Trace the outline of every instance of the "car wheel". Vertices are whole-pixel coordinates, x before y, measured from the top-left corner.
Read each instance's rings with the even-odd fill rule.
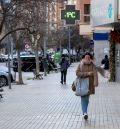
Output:
[[[8,81],[6,77],[4,76],[0,76],[0,86],[4,86],[8,85]]]

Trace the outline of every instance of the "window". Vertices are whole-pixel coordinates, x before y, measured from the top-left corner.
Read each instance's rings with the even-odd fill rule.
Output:
[[[84,22],[90,22],[90,4],[84,4],[84,16],[85,14],[84,18]]]
[[[90,4],[85,4],[84,7],[84,14],[90,14]]]

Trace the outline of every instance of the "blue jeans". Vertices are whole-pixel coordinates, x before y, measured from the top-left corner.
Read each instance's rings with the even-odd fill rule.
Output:
[[[89,95],[85,95],[87,96],[81,96],[81,105],[83,114],[88,112],[87,111],[87,110],[89,102]]]

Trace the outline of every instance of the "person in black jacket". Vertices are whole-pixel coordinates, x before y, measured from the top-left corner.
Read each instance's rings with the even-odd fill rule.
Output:
[[[101,64],[105,66],[103,67],[105,71],[105,77],[108,77],[109,71],[109,60],[108,55],[105,55],[104,59],[102,59]]]
[[[59,64],[60,64],[61,72],[61,83],[62,85],[64,81],[64,84],[66,84],[66,80],[67,70],[69,66],[68,60],[64,57],[62,57],[62,59]]]
[[[102,59],[101,64],[104,65],[104,69],[107,70],[109,70],[109,62],[108,55],[105,55],[104,59]]]

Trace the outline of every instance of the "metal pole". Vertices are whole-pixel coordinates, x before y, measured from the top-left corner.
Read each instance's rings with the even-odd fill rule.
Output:
[[[10,59],[10,55],[11,45],[10,36],[8,34],[7,39],[7,44],[8,58],[8,86],[10,90],[11,88],[11,72]],[[5,24],[6,28],[8,28],[9,31],[9,26],[7,26],[7,23],[5,20]],[[4,0],[4,6],[6,4]],[[10,25],[9,20],[8,22],[9,24],[8,25]],[[7,32],[7,29],[4,30]],[[8,1],[8,3],[9,3],[9,2]]]
[[[46,40],[46,34],[44,37],[44,58],[46,58],[46,42],[47,38]]]
[[[10,42],[11,46],[11,65],[13,69],[13,42]]]
[[[47,65],[46,63],[48,63],[46,62],[47,60],[46,60],[46,42],[47,42],[47,37],[45,33],[45,36],[44,36],[44,76],[47,76],[47,68],[46,67]],[[45,32],[46,33],[46,32]]]
[[[47,45],[48,35],[48,27],[49,29],[47,22],[48,21],[49,24],[49,20],[48,14],[49,16],[48,12],[49,14],[49,2],[47,6],[48,7],[44,6],[45,11],[46,15],[45,13],[46,17],[45,23],[46,21],[45,26],[44,30],[45,28],[44,42],[44,62],[43,60],[44,65],[43,63],[44,69],[44,76],[47,76],[48,65],[47,62],[47,54],[46,56],[47,52],[46,54],[47,49]],[[48,19],[47,19],[47,18],[48,18]]]
[[[61,41],[61,38],[60,41],[60,52],[62,53]]]
[[[10,53],[11,43],[9,35],[8,36],[8,85],[10,90],[11,88],[11,72],[10,59]]]
[[[70,37],[71,39],[70,32],[70,26],[68,27],[69,39],[69,47],[68,45],[69,49],[68,47],[69,51],[69,65],[71,62],[71,58],[70,60],[71,56],[71,41]]]

